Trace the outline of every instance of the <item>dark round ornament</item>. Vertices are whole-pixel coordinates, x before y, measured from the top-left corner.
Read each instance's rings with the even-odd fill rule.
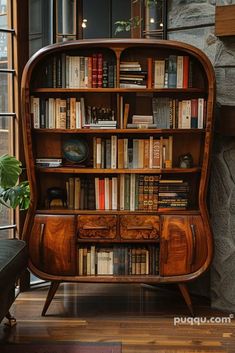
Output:
[[[83,162],[88,158],[89,150],[88,145],[86,141],[82,139],[69,139],[65,141],[64,142],[62,148],[63,157],[68,161],[74,163],[79,163]]]

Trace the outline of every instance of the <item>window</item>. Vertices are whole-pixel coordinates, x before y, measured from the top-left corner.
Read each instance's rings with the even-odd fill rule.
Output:
[[[30,56],[38,50],[43,47],[52,43],[53,43],[53,25],[52,21],[53,7],[53,0],[29,0],[29,54]]]
[[[136,38],[141,37],[162,39],[166,37],[166,0],[66,0],[29,0],[29,31],[30,55],[45,46],[54,42],[60,42],[77,39],[102,38],[128,38],[132,37]],[[116,30],[118,26],[120,30]]]
[[[15,32],[13,28],[12,0],[0,0],[0,83],[1,81],[0,90],[0,154],[15,154],[14,138],[13,137],[15,113],[14,94],[14,77],[15,71],[13,65],[14,61],[13,52],[13,37]],[[4,207],[0,207],[0,237],[4,238],[13,236],[15,227],[14,222],[14,215],[13,211]]]
[[[87,0],[83,2],[83,39],[94,38],[115,38],[115,22],[120,20],[127,21],[131,16],[131,0]],[[131,37],[131,33],[124,31],[119,33],[117,37]]]

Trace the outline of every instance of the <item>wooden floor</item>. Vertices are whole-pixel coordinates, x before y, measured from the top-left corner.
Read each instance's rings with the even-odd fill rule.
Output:
[[[218,324],[205,323],[200,325],[193,325],[187,324],[174,326],[174,317],[189,317],[188,312],[183,300],[174,287],[170,290],[163,287],[152,288],[148,286],[130,285],[62,284],[59,289],[49,309],[46,317],[41,317],[41,313],[48,288],[35,289],[19,295],[12,308],[11,312],[17,319],[17,326],[10,330],[4,332],[4,324],[0,324],[0,353],[1,345],[16,342],[56,342],[60,341],[69,342],[79,341],[84,342],[122,342],[122,353],[144,353],[151,352],[164,353],[235,352],[235,323],[233,319],[229,324],[216,323]],[[228,317],[228,313],[223,313],[210,309],[209,304],[205,299],[193,297],[193,302],[196,316],[209,319],[213,317]]]

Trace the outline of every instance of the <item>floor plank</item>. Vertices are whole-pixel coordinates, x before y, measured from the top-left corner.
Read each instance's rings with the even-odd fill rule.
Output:
[[[186,305],[175,287],[158,287],[154,288],[149,286],[108,284],[62,284],[49,308],[46,316],[42,318],[41,314],[48,288],[41,288],[28,291],[19,295],[12,308],[11,312],[17,319],[17,326],[10,331],[4,331],[3,322],[0,326],[0,345],[21,342],[122,342],[122,353],[147,353],[151,352],[162,353],[231,353],[235,351],[235,323],[233,318],[230,323],[210,323],[209,321],[212,317],[227,318],[229,314],[210,309],[208,300],[193,296],[193,302],[196,318],[206,318],[207,322],[199,325],[189,323],[174,325],[174,318],[179,317],[190,320]]]

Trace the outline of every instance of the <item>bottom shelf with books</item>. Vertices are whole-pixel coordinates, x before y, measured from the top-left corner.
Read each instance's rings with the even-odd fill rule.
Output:
[[[159,275],[159,244],[155,245],[152,244],[147,246],[140,244],[137,246],[127,244],[119,246],[121,245],[116,244],[111,246],[101,246],[97,247],[96,245],[86,246],[79,245],[77,252],[78,257],[77,262],[78,269],[77,270],[79,275],[112,275],[116,276],[137,275]]]

